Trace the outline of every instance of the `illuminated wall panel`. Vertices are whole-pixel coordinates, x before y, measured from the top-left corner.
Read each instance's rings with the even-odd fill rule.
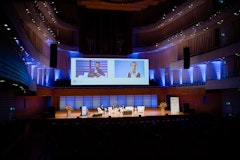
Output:
[[[223,61],[221,67],[221,74],[222,72],[221,77],[223,78],[227,78],[228,76],[228,67],[225,61]]]
[[[143,104],[142,105],[147,107],[151,106],[152,100],[151,99],[151,95],[143,95]]]
[[[83,96],[83,105],[88,107],[88,109],[93,109],[93,100],[92,96]]]
[[[151,95],[151,106],[145,106],[148,107],[157,108],[158,106],[158,102],[157,95]]]
[[[207,71],[206,74],[206,80],[213,80],[214,78],[213,64],[211,63],[207,63],[206,70]]]
[[[191,83],[190,78],[190,72],[189,71],[190,67],[189,69],[183,69],[182,72],[182,83],[185,84],[190,84]]]
[[[127,96],[125,95],[119,95],[118,98],[118,103],[120,107],[122,104],[126,105],[127,103]]]
[[[81,106],[83,106],[83,96],[75,96],[75,104],[74,108],[76,109],[80,109]]]
[[[151,69],[149,71],[149,79],[151,80],[155,80],[155,70]]]
[[[93,100],[92,98],[93,104],[93,108],[95,108],[100,107],[101,103],[101,97],[99,96],[93,96]]]
[[[118,97],[115,95],[111,95],[110,98],[110,105],[111,107],[113,103],[115,106],[116,106],[118,102]]]
[[[160,80],[160,84],[159,82],[160,86],[166,86],[165,75],[165,68],[159,68]]]
[[[179,70],[173,70],[173,85],[177,85],[181,82],[180,81],[179,78],[180,80],[179,74]]]
[[[127,104],[126,105],[134,106],[134,95],[128,95],[127,98]]]
[[[60,110],[65,110],[66,102],[67,102],[65,98],[67,97],[63,96],[60,96],[60,105],[59,103]]]
[[[212,64],[213,62],[214,75],[214,79],[218,79],[217,80],[221,79],[221,61],[213,61]]]
[[[60,79],[60,74],[61,70],[59,69],[53,69],[54,71],[54,76],[55,74],[54,81],[56,81],[58,79]]]
[[[136,106],[141,105],[139,106],[143,105],[143,95],[135,95],[135,96],[134,100],[135,98],[134,106]]]
[[[89,110],[90,109],[95,109],[101,105],[102,103],[105,108],[110,106],[114,103],[115,106],[117,102],[120,107],[123,103],[126,106],[133,106],[135,107],[139,105],[143,105],[149,108],[157,108],[158,106],[157,95],[105,95],[103,96],[60,96],[60,110],[65,110],[65,106],[67,105],[71,105],[74,110],[79,110],[81,106],[87,106]]]
[[[110,103],[110,97],[108,96],[100,96],[100,100],[101,98],[100,102],[104,107],[108,107]]]
[[[65,106],[68,105],[72,106],[74,110],[75,108],[75,96],[66,96],[66,99],[65,97],[67,104],[66,102]]]
[[[195,65],[193,69],[193,83],[198,83],[202,82],[202,78],[200,68],[198,65]]]
[[[197,65],[199,66],[200,75],[198,76],[201,76],[201,82],[206,82],[206,64],[201,64]]]
[[[49,82],[50,74],[50,69],[44,69],[43,71],[45,75],[45,82],[46,86],[50,86],[50,82],[49,84],[50,80]]]

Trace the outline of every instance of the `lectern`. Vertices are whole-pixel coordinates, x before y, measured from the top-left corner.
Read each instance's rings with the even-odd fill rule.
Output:
[[[87,114],[87,106],[84,106],[80,107],[81,114],[79,115],[82,116],[86,116]]]

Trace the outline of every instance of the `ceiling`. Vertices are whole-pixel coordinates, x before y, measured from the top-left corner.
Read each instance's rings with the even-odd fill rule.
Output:
[[[149,7],[150,6],[155,6],[159,4],[159,3],[163,3],[167,0],[77,0],[77,4],[83,6],[84,6],[89,9],[107,10],[124,11],[140,11],[145,9]]]
[[[68,23],[73,24],[80,24],[80,19],[83,17],[88,21],[87,19],[92,19],[104,15],[104,17],[114,17],[115,15],[122,16],[126,19],[131,19],[132,27],[137,27],[144,26],[155,23],[157,21],[162,18],[163,15],[167,13],[172,12],[172,8],[180,5],[187,2],[189,0],[59,0],[52,2],[52,6],[57,12],[58,17],[62,20]]]

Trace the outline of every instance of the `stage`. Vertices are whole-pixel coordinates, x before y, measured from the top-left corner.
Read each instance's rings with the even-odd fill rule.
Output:
[[[186,115],[182,112],[180,112],[176,114],[172,114],[170,110],[167,110],[163,111],[159,108],[146,108],[145,107],[144,112],[139,112],[136,110],[131,111],[133,112],[127,113],[121,112],[118,110],[115,112],[110,112],[112,113],[107,112],[101,113],[98,112],[97,109],[88,110],[88,111],[87,115],[83,116],[81,114],[80,110],[72,110],[70,114],[68,116],[66,110],[56,111],[55,114],[55,119],[65,119],[86,118],[107,118],[112,117],[110,118],[133,117],[146,117],[157,116],[176,115]]]

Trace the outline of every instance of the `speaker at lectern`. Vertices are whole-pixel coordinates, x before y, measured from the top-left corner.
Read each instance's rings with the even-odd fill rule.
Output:
[[[80,108],[80,116],[86,116],[87,114],[87,109],[88,111],[87,106],[83,106],[81,107]]]

